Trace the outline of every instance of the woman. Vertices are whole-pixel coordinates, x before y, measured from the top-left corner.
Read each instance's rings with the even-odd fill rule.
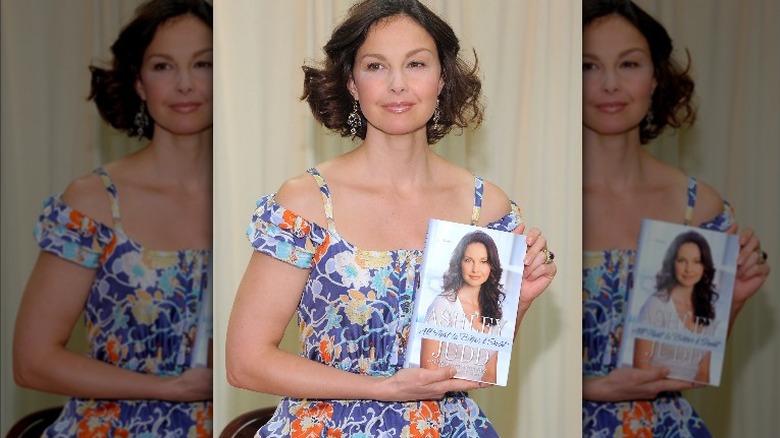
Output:
[[[501,282],[502,270],[496,244],[489,235],[481,231],[475,231],[465,235],[460,241],[453,252],[448,268],[443,277],[443,292],[433,300],[426,313],[426,321],[436,321],[445,320],[459,328],[485,334],[497,334],[500,327],[497,322],[503,317],[501,303],[505,295]],[[435,369],[444,366],[455,366],[458,370],[457,377],[491,383],[496,383],[496,375],[498,352],[449,342],[442,343],[431,339],[422,339],[420,364],[422,368]],[[466,362],[447,360],[454,357],[460,358],[467,357],[471,359]]]
[[[584,436],[614,435],[691,436],[709,436],[706,426],[678,391],[692,387],[691,383],[665,378],[670,371],[662,366],[649,369],[616,368],[617,358],[628,291],[631,286],[640,225],[643,218],[696,225],[708,229],[737,232],[732,209],[713,189],[653,157],[641,147],[660,134],[666,126],[679,127],[693,122],[695,113],[691,103],[693,83],[686,69],[681,68],[672,57],[672,43],[665,29],[655,20],[631,2],[611,0],[588,0],[583,3],[583,112],[584,189],[583,330],[583,418]],[[741,234],[739,264],[729,319],[731,323],[749,298],[758,291],[769,272],[758,238],[747,228]]]
[[[428,220],[435,218],[519,232],[524,229],[518,209],[500,189],[436,155],[429,147],[456,126],[463,127],[481,121],[480,82],[475,69],[460,60],[458,41],[450,26],[416,0],[369,0],[356,4],[325,46],[326,60],[321,67],[305,66],[304,98],[309,103],[315,118],[331,130],[364,140],[357,148],[284,183],[278,192],[260,199],[248,233],[254,251],[236,296],[228,327],[226,354],[227,379],[233,386],[284,396],[274,416],[256,436],[401,436],[405,434],[496,436],[493,426],[465,392],[484,384],[453,378],[455,369],[402,368]],[[557,269],[543,250],[546,242],[538,230],[530,230],[519,320],[552,279]],[[290,319],[297,312],[301,334],[301,355],[289,354],[278,347]]]
[[[197,323],[202,300],[207,299],[211,259],[212,7],[202,0],[153,0],[138,7],[134,18],[122,31],[111,49],[114,57],[110,70],[92,66],[92,98],[104,120],[127,135],[146,138],[150,142],[137,152],[102,167],[70,184],[63,193],[47,199],[35,233],[42,250],[26,286],[14,333],[14,373],[18,385],[70,396],[58,420],[46,430],[45,436],[211,436],[212,373],[208,367],[193,367]],[[87,356],[65,348],[72,330],[82,312],[85,319],[89,351]]]
[[[694,231],[688,231],[677,236],[668,248],[656,279],[656,292],[651,295],[644,304],[640,312],[640,321],[657,327],[687,330],[692,333],[705,334],[705,329],[714,325],[716,314],[714,304],[718,297],[714,283],[715,270],[709,243],[701,234]],[[708,383],[710,379],[710,365],[711,355],[710,351],[688,347],[680,347],[665,343],[657,343],[644,339],[636,339],[634,350],[634,367],[645,369],[662,366],[668,368],[670,377],[703,383]]]

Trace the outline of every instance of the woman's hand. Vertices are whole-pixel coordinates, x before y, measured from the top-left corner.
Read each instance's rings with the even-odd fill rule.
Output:
[[[767,278],[770,272],[770,268],[766,261],[765,254],[761,248],[760,241],[751,228],[745,228],[739,236],[740,250],[737,262],[737,269],[735,281],[734,292],[732,300],[731,323],[747,301],[750,298],[756,294]],[[733,234],[737,234],[737,225],[735,224],[727,231]]]
[[[491,385],[468,380],[453,378],[458,371],[453,367],[445,367],[434,370],[418,368],[403,368],[393,375],[381,381],[382,388],[380,390],[382,401],[397,401],[401,402],[408,401],[442,399],[447,392],[456,391],[467,391]]]
[[[213,378],[213,372],[211,368],[192,368],[185,371],[179,376],[171,378],[167,378],[160,398],[164,400],[184,402],[191,402],[208,400],[212,400]]]
[[[646,369],[626,368],[616,368],[603,377],[583,377],[583,399],[594,401],[609,402],[614,402],[640,400],[651,400],[657,397],[662,392],[678,391],[701,387],[706,385],[666,378],[669,372],[667,368],[659,367]]]
[[[541,231],[537,228],[533,228],[526,234],[526,242],[528,246],[525,258],[525,266],[521,288],[520,305],[518,320],[519,321],[534,300],[540,296],[543,291],[547,289],[557,272],[557,266],[555,262],[551,260],[547,263],[547,239],[541,235]],[[523,223],[515,229],[515,233],[522,234],[525,227]]]

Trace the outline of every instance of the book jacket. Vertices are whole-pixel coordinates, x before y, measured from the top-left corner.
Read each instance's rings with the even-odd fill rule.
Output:
[[[720,384],[739,249],[738,235],[653,220],[643,220],[637,250],[633,285],[629,292],[624,328],[619,350],[619,366],[640,368],[665,367],[669,369],[669,378],[716,386]]]
[[[212,368],[213,346],[213,313],[212,296],[213,272],[211,268],[208,273],[208,282],[202,293],[201,300],[199,306],[190,366],[193,368],[205,367]]]
[[[455,377],[505,386],[507,382],[514,338],[526,248],[525,236],[517,234],[457,223],[433,219],[429,223],[420,274],[420,283],[416,292],[405,364],[406,367],[420,367],[434,369],[440,367],[455,367],[458,371]]]

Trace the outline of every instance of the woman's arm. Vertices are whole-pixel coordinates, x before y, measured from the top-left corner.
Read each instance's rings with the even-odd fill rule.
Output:
[[[41,252],[28,281],[17,316],[13,342],[13,365],[15,382],[21,386],[43,391],[85,398],[118,399],[155,399],[177,401],[191,401],[211,399],[212,389],[211,370],[204,369],[191,370],[176,378],[166,378],[133,372],[68,350],[66,346],[73,328],[83,311],[90,288],[95,278],[95,270],[85,268],[47,252]]]
[[[668,374],[668,369],[660,367],[643,370],[634,368],[616,368],[604,377],[583,377],[583,399],[604,402],[613,402],[643,400],[651,400],[657,397],[660,392],[677,391],[704,386],[700,384],[665,378]]]
[[[441,398],[447,391],[463,391],[478,388],[478,383],[452,378],[456,370],[450,367],[434,370],[418,368],[403,369],[390,377],[376,377],[348,372],[307,359],[279,348],[284,332],[299,303],[309,272],[255,251],[252,255],[236,295],[229,322],[226,343],[226,368],[228,382],[234,386],[259,392],[302,398],[331,399],[370,399],[390,401],[402,401]]]

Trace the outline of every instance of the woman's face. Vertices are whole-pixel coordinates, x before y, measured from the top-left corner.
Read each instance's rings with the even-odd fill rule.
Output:
[[[387,18],[374,24],[363,44],[356,53],[352,75],[348,83],[349,92],[359,102],[361,110],[368,121],[368,136],[374,129],[389,135],[401,135],[421,131],[425,136],[425,128],[435,109],[437,97],[444,84],[435,41],[426,30],[410,18],[402,15]]]
[[[184,15],[167,21],[159,26],[150,44],[145,50],[139,78],[136,82],[136,90],[141,98],[145,100],[150,114],[155,123],[155,136],[161,130],[179,136],[198,134],[211,128],[212,122],[212,30],[199,19],[191,15]]]
[[[692,242],[688,242],[682,244],[678,250],[674,263],[675,269],[675,275],[678,285],[687,287],[691,287],[698,283],[702,278],[704,269],[702,263],[700,250],[698,245]]]
[[[652,94],[656,86],[651,54],[647,41],[637,28],[619,15],[608,15],[590,23],[583,31],[583,121],[584,129],[593,131],[601,135],[619,135],[635,130],[638,135],[639,124],[646,115],[651,105]]]
[[[472,287],[476,287],[480,286],[488,279],[491,272],[491,266],[489,261],[487,247],[483,244],[475,241],[467,246],[461,261],[461,272],[465,283]]]

